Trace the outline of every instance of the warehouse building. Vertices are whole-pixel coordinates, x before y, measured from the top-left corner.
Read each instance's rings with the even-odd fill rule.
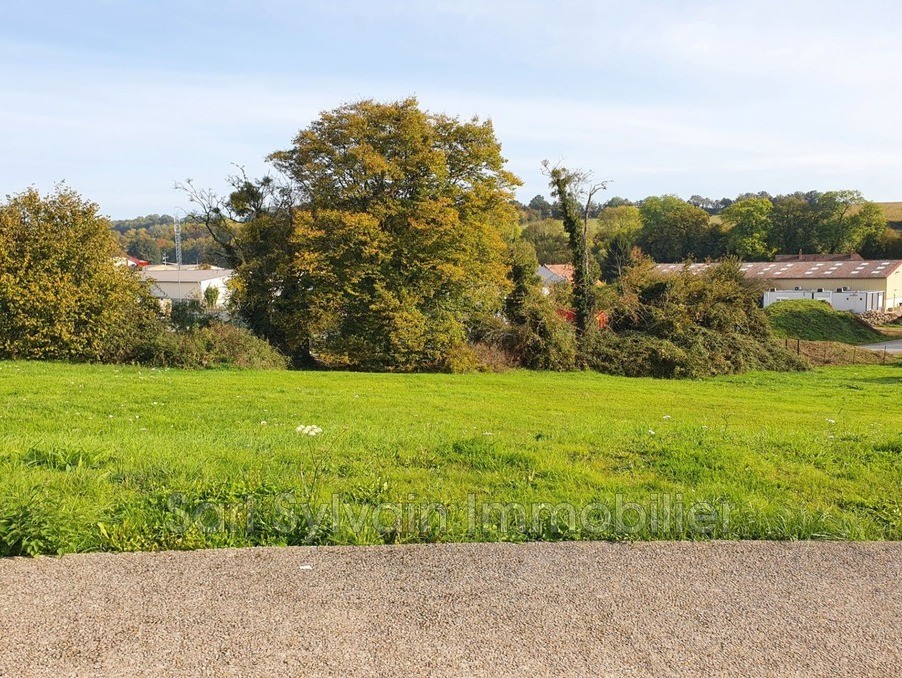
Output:
[[[807,257],[803,256],[786,257],[774,262],[757,262],[740,264],[746,279],[763,281],[769,290],[765,297],[765,304],[784,299],[799,298],[823,299],[839,310],[848,310],[859,313],[871,310],[891,311],[902,307],[902,260],[864,260],[847,255],[836,258]],[[655,269],[662,273],[674,273],[683,269],[684,264],[658,264]],[[689,264],[690,272],[700,272],[712,264]]]

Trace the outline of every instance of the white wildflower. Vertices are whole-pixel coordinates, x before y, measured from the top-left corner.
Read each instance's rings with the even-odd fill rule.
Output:
[[[661,418],[664,420],[669,420],[671,419],[671,415],[665,415]]]
[[[263,426],[267,425],[267,421],[265,420],[264,420],[259,423]]]
[[[828,418],[826,421],[829,424],[834,424],[837,422],[833,419]]]
[[[655,431],[650,429],[648,430],[648,434],[653,436],[655,435]]]
[[[321,428],[315,425],[301,425],[295,429],[297,433],[299,433],[310,436],[315,436],[320,434],[324,431]]]

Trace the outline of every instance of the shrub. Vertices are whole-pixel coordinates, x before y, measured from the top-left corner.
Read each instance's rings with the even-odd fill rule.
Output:
[[[650,261],[641,259],[620,281],[621,293],[611,308],[609,329],[598,333],[585,342],[583,360],[587,367],[611,374],[673,378],[694,378],[742,372],[755,369],[784,371],[806,369],[807,363],[774,341],[767,319],[759,305],[759,290],[747,284],[737,263],[728,261],[709,268],[702,274],[694,275],[685,270],[679,274],[666,277],[655,274]]]
[[[98,207],[66,187],[58,187],[52,195],[42,196],[35,188],[11,197],[0,205],[0,359],[42,359],[88,361],[115,360],[131,351],[128,342],[136,322],[154,322],[147,285],[125,266],[116,264],[117,251],[108,220],[98,215]]]
[[[170,314],[170,322],[175,329],[180,331],[184,331],[208,325],[212,321],[212,317],[201,304],[198,300],[188,300],[186,301],[177,301],[172,303]]]
[[[479,324],[470,332],[472,342],[477,346],[490,347],[497,352],[496,359],[508,364],[533,369],[564,371],[576,369],[577,363],[577,343],[573,326],[557,314],[555,302],[550,297],[544,297],[538,288],[530,291],[517,307],[517,322],[496,316],[489,316],[481,319]]]
[[[519,362],[514,354],[500,346],[484,342],[478,342],[471,345],[471,349],[476,360],[476,370],[483,372],[503,372],[507,370],[518,366]]]
[[[225,367],[255,369],[286,369],[288,360],[266,341],[256,337],[246,330],[230,324],[219,322],[212,322],[208,325],[172,335],[174,341],[166,341],[160,346],[161,350],[153,362],[165,366],[188,368],[206,368]]]

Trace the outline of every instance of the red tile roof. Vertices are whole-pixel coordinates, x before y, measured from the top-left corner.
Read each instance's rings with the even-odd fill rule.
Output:
[[[567,264],[546,264],[545,267],[553,273],[562,277],[571,282],[573,281],[574,271],[574,266]]]

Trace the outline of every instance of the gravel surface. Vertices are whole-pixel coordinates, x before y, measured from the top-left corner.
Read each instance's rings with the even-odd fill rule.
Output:
[[[0,675],[400,675],[519,676],[609,674],[902,675],[902,543],[656,542],[627,544],[559,543],[276,548],[128,554],[94,554],[49,558],[0,560]]]
[[[875,351],[882,352],[885,348],[888,353],[896,354],[898,353],[902,353],[902,340],[893,340],[891,341],[887,341],[871,344],[863,345],[859,347]]]

